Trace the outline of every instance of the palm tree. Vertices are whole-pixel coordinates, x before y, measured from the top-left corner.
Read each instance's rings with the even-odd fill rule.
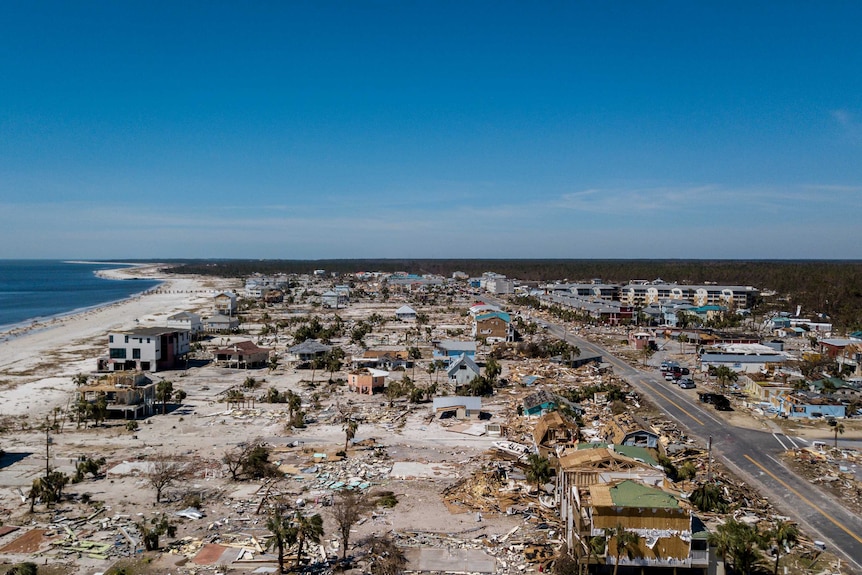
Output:
[[[678,478],[684,481],[690,481],[696,477],[697,469],[695,465],[691,461],[687,461],[682,465],[678,468],[677,472]]]
[[[838,448],[838,435],[845,433],[845,428],[844,424],[839,422],[835,422],[833,426],[834,438],[834,448]]]
[[[44,488],[44,483],[42,478],[34,479],[30,490],[28,494],[28,497],[30,501],[30,507],[29,509],[30,513],[34,513],[35,501],[43,496]]]
[[[6,573],[6,575],[37,575],[38,567],[35,563],[31,562],[23,562],[13,565]]]
[[[714,547],[723,564],[727,564],[727,559],[731,549],[732,543],[730,535],[727,529],[722,529],[723,525],[720,525],[718,529],[709,533],[708,536],[708,543],[710,547]]]
[[[318,514],[307,516],[297,512],[294,518],[293,524],[296,531],[296,540],[298,545],[297,552],[296,568],[298,569],[301,563],[304,544],[306,540],[319,544],[324,533],[322,517]]]
[[[762,538],[755,527],[731,518],[721,525],[709,535],[710,545],[715,546],[717,552],[726,561],[728,557],[733,560],[734,571],[749,575],[752,568],[761,556],[756,547],[761,543]]]
[[[640,350],[640,354],[643,361],[643,365],[646,366],[649,360],[657,351],[651,346],[647,345]]]
[[[720,385],[723,389],[729,384],[737,381],[739,376],[737,372],[726,366],[723,365],[716,368],[714,373]]]
[[[290,421],[293,421],[295,413],[300,409],[301,405],[301,396],[291,390],[285,391],[287,406],[288,406],[289,416]]]
[[[417,347],[413,346],[408,349],[408,357],[412,363],[412,379],[415,380],[415,376],[416,360],[421,359],[422,355],[421,350]]]
[[[617,575],[617,572],[621,557],[624,553],[628,559],[632,559],[639,554],[639,550],[640,536],[635,532],[626,530],[621,524],[617,524],[617,526],[609,530],[609,537],[615,542],[615,561],[613,575]]]
[[[489,382],[493,385],[498,377],[502,371],[502,367],[497,360],[492,357],[486,362],[485,369],[485,376]]]
[[[720,488],[714,483],[707,483],[693,490],[689,499],[700,511],[708,512],[715,511],[722,512],[726,506]]]
[[[284,549],[295,543],[297,539],[297,533],[296,529],[292,524],[290,517],[286,517],[282,514],[280,506],[277,505],[267,519],[266,528],[272,533],[272,537],[268,540],[266,549],[275,549],[277,552],[279,568],[279,573],[284,573]]]
[[[156,397],[162,404],[162,414],[166,414],[166,404],[173,394],[173,383],[169,380],[162,380],[157,384],[156,391]]]
[[[689,340],[688,336],[684,333],[679,335],[678,340],[680,344],[680,350],[684,355],[685,349],[685,345]]]
[[[774,542],[776,546],[775,554],[774,575],[778,575],[779,562],[782,550],[787,546],[791,546],[797,542],[799,534],[798,528],[795,525],[783,520],[778,520],[771,530],[767,534],[770,540]]]
[[[537,491],[539,491],[540,485],[548,481],[551,475],[551,468],[549,460],[537,453],[533,453],[528,456],[526,475],[529,480],[535,483]]]
[[[588,575],[590,562],[593,555],[597,557],[604,553],[607,541],[603,536],[593,536],[584,543],[587,550],[587,559],[584,568],[584,574]]]
[[[354,439],[359,425],[357,421],[349,417],[344,423],[343,428],[346,438],[344,450],[345,454],[346,454],[349,443]]]

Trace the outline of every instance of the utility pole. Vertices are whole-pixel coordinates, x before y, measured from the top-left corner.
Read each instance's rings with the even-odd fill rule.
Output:
[[[46,440],[45,444],[46,450],[46,479],[50,474],[50,457],[49,450],[51,441],[50,434],[50,420],[46,417],[45,427],[46,435]]]
[[[711,454],[712,450],[712,436],[709,436],[708,441],[708,454],[707,477],[707,482],[711,482],[711,464],[712,458]]]

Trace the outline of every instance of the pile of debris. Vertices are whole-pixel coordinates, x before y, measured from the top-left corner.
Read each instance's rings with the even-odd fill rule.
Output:
[[[819,450],[811,447],[786,451],[783,456],[790,467],[797,473],[813,484],[820,486],[842,501],[845,506],[856,513],[862,515],[862,475],[857,474],[856,470],[862,468],[862,454],[852,450],[830,449]]]

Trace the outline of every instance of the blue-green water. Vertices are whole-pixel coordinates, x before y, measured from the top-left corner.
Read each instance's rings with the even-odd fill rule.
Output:
[[[100,278],[93,273],[99,270],[114,269],[127,266],[114,263],[75,263],[51,260],[0,260],[0,329],[14,325],[66,314],[123,299],[156,286],[160,282],[152,280],[115,280]]]

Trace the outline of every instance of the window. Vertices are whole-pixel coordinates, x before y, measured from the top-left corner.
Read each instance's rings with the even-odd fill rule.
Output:
[[[146,341],[147,344],[151,343],[151,338],[148,337]]]
[[[141,352],[140,348],[133,348],[132,351],[132,358],[135,359],[140,359],[141,357]]]
[[[109,348],[109,355],[111,359],[124,359],[127,357],[126,348]]]
[[[129,336],[127,335],[125,336],[124,337],[124,342],[127,343],[129,342]]]
[[[113,343],[114,339],[114,336],[113,335],[109,335],[109,343]]]

